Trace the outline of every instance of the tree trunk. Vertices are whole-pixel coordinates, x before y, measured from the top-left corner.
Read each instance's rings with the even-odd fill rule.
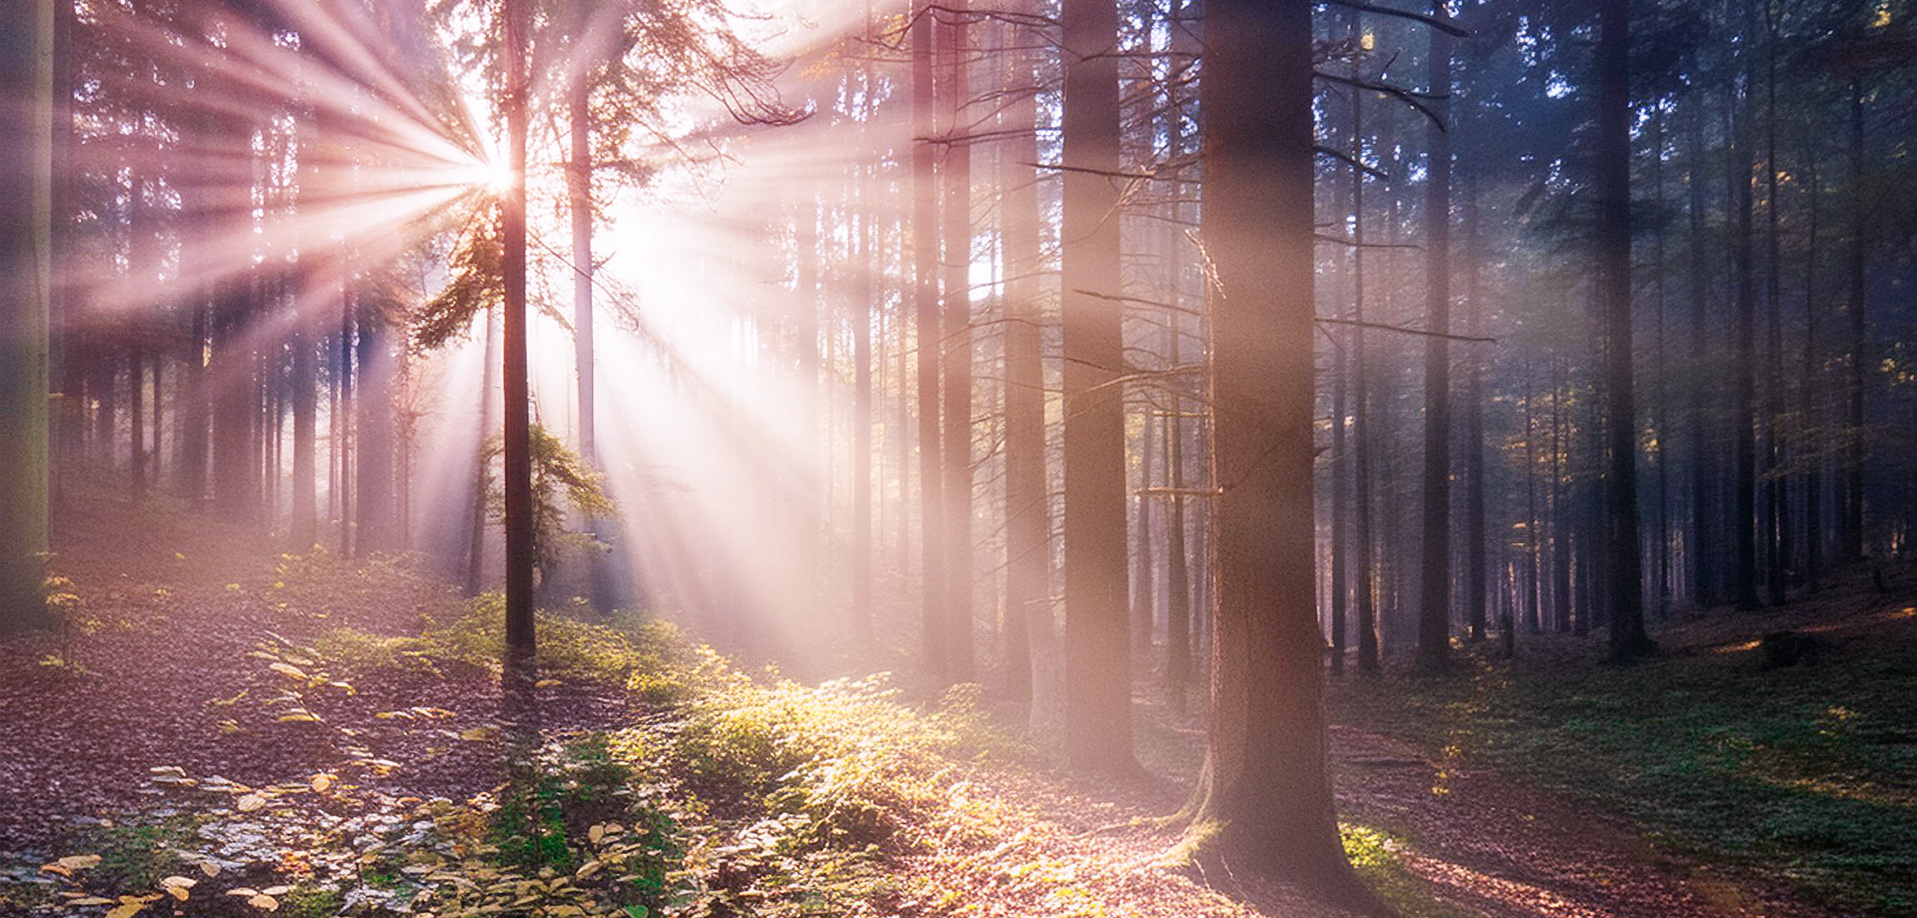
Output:
[[[1378,578],[1373,559],[1369,393],[1370,386],[1365,329],[1365,237],[1364,170],[1354,163],[1351,168],[1353,228],[1353,320],[1360,323],[1353,328],[1353,492],[1354,514],[1352,539],[1355,549],[1354,564],[1358,667],[1362,672],[1377,674],[1381,670],[1375,590]],[[1350,128],[1354,161],[1363,162],[1366,149],[1362,103],[1365,92],[1350,92]],[[1357,13],[1348,16],[1348,38],[1356,45],[1363,31]],[[1355,80],[1360,72],[1355,60],[1350,73]]]
[[[945,525],[940,420],[940,377],[943,334],[938,288],[939,249],[938,194],[935,171],[936,152],[930,141],[918,140],[912,144],[912,226],[914,297],[916,310],[917,396],[921,510],[921,541],[924,674],[929,695],[935,696],[954,682],[944,610],[949,598],[945,574],[944,529]],[[925,5],[912,27],[912,111],[915,137],[928,138],[936,129],[936,65],[934,50],[935,13]]]
[[[1605,570],[1608,577],[1609,654],[1612,660],[1627,662],[1654,650],[1645,630],[1636,478],[1637,436],[1634,397],[1631,267],[1630,134],[1631,107],[1629,80],[1630,0],[1602,0],[1597,58],[1599,87],[1596,137],[1598,221],[1598,292],[1607,332],[1602,353],[1605,364],[1605,392],[1610,413],[1605,429],[1608,440],[1607,520],[1609,528]]]
[[[1865,558],[1865,520],[1864,476],[1865,454],[1865,383],[1869,354],[1867,348],[1867,266],[1868,240],[1866,214],[1864,91],[1860,80],[1852,80],[1849,89],[1850,105],[1849,148],[1851,191],[1851,236],[1848,255],[1849,302],[1846,307],[1850,333],[1847,388],[1849,432],[1844,459],[1844,556],[1852,563]]]
[[[1425,338],[1422,509],[1423,513],[1418,631],[1418,669],[1441,674],[1449,669],[1451,566],[1450,526],[1451,418],[1448,341],[1442,337]],[[1450,332],[1450,141],[1444,125],[1435,120],[1427,127],[1426,226],[1427,302],[1426,329],[1440,336]],[[1437,119],[1448,119],[1450,83],[1450,37],[1438,29],[1429,29],[1429,82],[1432,92],[1446,96],[1429,103]],[[1445,15],[1443,4],[1434,4],[1434,12]]]
[[[1216,419],[1215,459],[1219,482],[1216,635],[1213,645],[1212,712],[1206,760],[1191,809],[1194,821],[1186,839],[1199,856],[1238,871],[1295,879],[1349,901],[1361,898],[1341,844],[1333,807],[1322,696],[1321,641],[1313,599],[1313,237],[1312,4],[1303,1],[1208,0],[1206,29],[1203,235],[1214,267],[1211,397]]]
[[[949,142],[943,146],[943,201],[944,317],[941,367],[943,371],[942,445],[944,450],[946,533],[946,601],[943,611],[943,632],[952,683],[974,680],[972,624],[973,584],[972,365],[973,354],[970,287],[971,245],[971,174],[970,145],[961,138],[970,131],[965,119],[969,92],[966,0],[945,0],[946,18],[941,26],[942,104]]]
[[[0,108],[0,260],[5,266],[0,294],[0,416],[0,540],[0,634],[46,623],[43,553],[48,549],[50,292],[52,276],[52,185],[55,4],[49,0],[7,3],[0,15]]]
[[[1011,51],[1007,88],[1014,94],[1010,112],[1010,149],[1000,162],[1004,198],[1001,208],[1006,267],[1005,400],[1006,611],[1005,615],[1007,686],[1013,701],[1030,704],[1033,695],[1032,622],[1050,616],[1050,524],[1047,488],[1044,375],[1042,361],[1041,272],[1044,265],[1040,236],[1041,212],[1034,164],[1038,162],[1036,79],[1031,51]]]
[[[1735,498],[1733,528],[1734,603],[1739,610],[1753,610],[1763,607],[1757,592],[1756,494],[1755,385],[1755,296],[1752,260],[1752,146],[1749,135],[1750,113],[1746,104],[1740,114],[1738,99],[1729,100],[1734,119],[1731,164],[1727,177],[1732,187],[1734,218],[1732,250],[1734,287],[1734,385],[1732,410]]]
[[[1066,746],[1073,766],[1083,770],[1136,770],[1132,743],[1127,600],[1124,410],[1122,394],[1122,311],[1114,297],[1120,294],[1119,190],[1107,176],[1121,165],[1116,8],[1096,0],[1066,0],[1061,11],[1064,53],[1062,283],[1064,380],[1064,519],[1066,634]]]
[[[505,614],[505,680],[516,686],[530,685],[534,677],[535,641],[533,598],[533,516],[530,445],[530,401],[527,354],[526,275],[527,242],[525,177],[527,128],[525,57],[531,35],[529,0],[505,0],[502,50],[505,60],[504,104],[507,126],[507,154],[511,185],[503,194],[504,301],[502,338],[504,402],[503,473],[506,567]]]

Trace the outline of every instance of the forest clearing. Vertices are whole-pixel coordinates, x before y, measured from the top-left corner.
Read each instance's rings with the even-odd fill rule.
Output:
[[[0,918],[622,916],[626,918],[1254,917],[1917,918],[1917,3],[1896,0],[13,0],[0,7]]]

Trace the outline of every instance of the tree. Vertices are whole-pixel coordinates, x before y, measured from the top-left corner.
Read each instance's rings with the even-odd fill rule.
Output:
[[[52,280],[51,215],[54,93],[53,41],[55,16],[53,0],[8,3],[0,14],[0,140],[0,262],[5,286],[0,288],[0,509],[5,510],[0,528],[0,632],[39,625],[45,622],[43,553],[47,550],[49,417],[49,295]]]
[[[1191,806],[1186,841],[1197,857],[1217,857],[1235,870],[1296,878],[1348,900],[1358,896],[1334,815],[1322,697],[1321,640],[1314,606],[1313,443],[1313,157],[1311,4],[1305,0],[1206,0],[1207,53],[1201,93],[1205,112],[1203,237],[1216,274],[1208,295],[1214,325],[1211,387],[1218,473],[1216,634],[1212,657],[1212,715],[1204,770]]]
[[[1061,10],[1065,75],[1062,122],[1063,146],[1062,290],[1065,406],[1063,523],[1066,624],[1066,746],[1075,768],[1103,771],[1136,769],[1132,742],[1126,525],[1122,323],[1120,287],[1119,187],[1114,180],[1120,161],[1120,130],[1116,8],[1104,0],[1065,0]]]
[[[529,0],[504,0],[502,40],[504,82],[502,100],[506,123],[509,184],[502,194],[503,363],[504,415],[502,482],[506,561],[506,679],[528,686],[534,678],[535,639],[533,603],[534,544],[527,339],[525,186],[527,135],[527,87],[525,56],[531,38]]]
[[[1634,396],[1631,271],[1630,122],[1633,114],[1629,94],[1630,0],[1605,0],[1599,10],[1598,83],[1596,155],[1598,295],[1605,329],[1602,357],[1605,363],[1605,389],[1610,415],[1605,429],[1608,440],[1608,570],[1610,574],[1610,657],[1617,661],[1629,661],[1654,649],[1645,632],[1636,481],[1637,435]]]
[[[1434,334],[1425,340],[1424,399],[1423,519],[1417,661],[1420,671],[1442,673],[1449,669],[1451,566],[1450,528],[1451,418],[1449,340],[1450,284],[1450,198],[1451,154],[1447,128],[1448,98],[1436,99],[1427,129],[1426,224],[1427,245],[1426,330]],[[1451,88],[1450,39],[1442,30],[1430,29],[1430,91],[1448,97]],[[1436,2],[1432,9],[1443,16],[1444,3]]]

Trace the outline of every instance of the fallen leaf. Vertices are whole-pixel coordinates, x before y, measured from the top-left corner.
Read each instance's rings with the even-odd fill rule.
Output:
[[[311,781],[310,785],[313,791],[317,793],[325,793],[333,786],[334,780],[332,776],[324,774],[315,776]]]
[[[279,906],[278,900],[271,896],[262,894],[251,897],[248,901],[248,904],[266,911],[276,911]]]
[[[241,812],[251,812],[259,809],[266,804],[266,798],[257,794],[248,794],[241,797],[237,804],[237,809]]]

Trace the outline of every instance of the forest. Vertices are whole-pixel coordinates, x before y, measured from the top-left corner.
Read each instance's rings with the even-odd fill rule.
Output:
[[[1917,2],[1874,0],[7,0],[0,4],[0,918],[623,916],[687,918],[1748,918],[1917,917]]]

